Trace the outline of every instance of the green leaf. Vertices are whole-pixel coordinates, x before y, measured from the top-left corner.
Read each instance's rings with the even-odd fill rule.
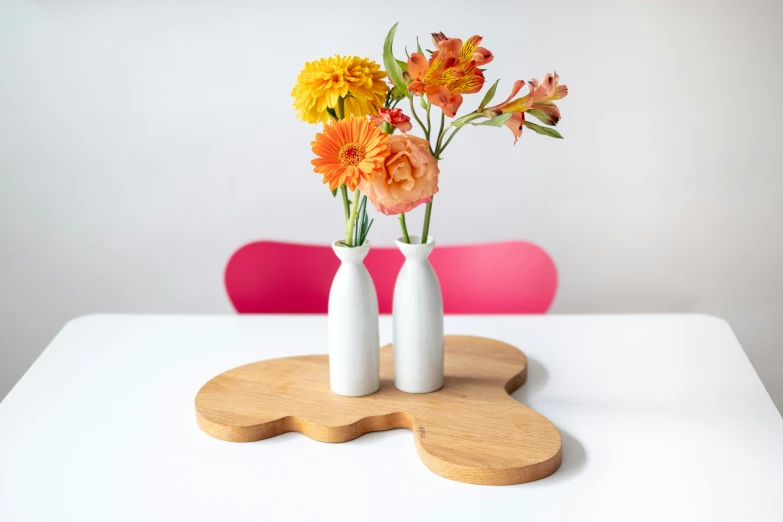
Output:
[[[539,134],[559,139],[563,139],[563,138],[558,131],[552,128],[539,125],[533,123],[528,121],[524,121],[524,126],[534,131]]]
[[[420,54],[424,55],[424,53],[421,47],[420,48],[419,39],[417,35],[417,52]]]
[[[337,120],[338,118],[334,108],[328,107],[326,109],[328,113],[333,119]]]
[[[452,121],[451,126],[459,128],[463,127],[463,126],[473,122],[475,120],[482,116],[481,115],[475,114],[467,114],[469,115],[462,116]]]
[[[469,122],[473,125],[478,126],[484,126],[482,125],[500,127],[504,125],[513,115],[513,113],[505,113],[490,119],[484,120],[480,122]]]
[[[336,197],[338,190],[336,187],[335,189],[331,190],[333,197]]]
[[[397,63],[400,67],[403,72],[407,72],[408,70],[407,66],[407,62],[400,60],[396,60]]]
[[[367,213],[367,197],[362,194],[360,202],[358,204],[358,208],[356,222],[354,230],[354,246],[360,246],[364,244],[374,220],[370,220]]]
[[[387,73],[394,84],[404,95],[409,96],[407,88],[402,77],[402,70],[393,55],[393,43],[398,23],[395,23],[390,30],[385,40],[383,50],[383,61]]]
[[[428,103],[426,97],[422,94],[420,101],[421,107],[426,110],[427,109],[427,105]]]
[[[476,112],[481,112],[491,101],[495,95],[499,80],[497,80],[488,91],[485,95],[480,104]]]
[[[372,226],[374,222],[374,219],[371,219],[368,224],[363,230],[362,244],[364,244]]]
[[[543,123],[547,125],[555,125],[556,123],[549,114],[543,111],[536,109],[528,109],[527,113],[536,118]]]

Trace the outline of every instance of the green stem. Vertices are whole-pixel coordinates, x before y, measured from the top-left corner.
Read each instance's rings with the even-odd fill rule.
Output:
[[[350,215],[348,220],[346,234],[346,238],[345,242],[346,246],[353,246],[352,243],[353,232],[355,227],[359,204],[359,198],[361,193],[358,188],[357,188],[354,194],[353,201],[351,208]]]
[[[382,126],[381,127],[383,133],[386,134],[390,135],[394,133],[396,131],[396,127],[387,122],[383,122]]]
[[[353,225],[355,222],[355,215],[352,215],[352,209],[350,209],[346,185],[341,185],[340,188],[342,199],[347,232],[345,242],[346,246],[351,246],[351,241]],[[336,111],[338,121],[344,119],[345,115],[345,99],[339,96]],[[353,210],[353,214],[355,214],[355,207]]]
[[[431,131],[431,124],[430,115],[431,103],[427,102],[426,115],[427,127],[426,134],[426,138],[428,142],[430,140],[429,139]]]
[[[405,243],[410,244],[410,240],[406,224],[406,220],[404,212],[399,215],[399,219]]]
[[[341,185],[340,188],[343,204],[346,226],[350,215],[349,202],[348,200],[347,189],[345,185]]]
[[[441,132],[436,143],[435,156],[437,160],[441,159],[440,155],[441,155],[458,131],[462,129],[466,124],[481,117],[481,113],[474,112],[456,119],[451,122],[444,130],[441,124]],[[453,126],[454,130],[448,137],[444,144],[442,141],[448,132]],[[462,125],[457,125],[458,123],[462,123]]]
[[[445,115],[441,112],[441,120],[439,132],[435,149],[434,153],[435,159],[440,159],[441,145],[444,133],[445,119]]]
[[[447,147],[453,138],[462,127],[457,127],[446,140],[443,144],[440,150],[441,154]]]
[[[437,163],[440,159],[440,154],[442,151],[442,140],[445,133],[451,126],[445,128],[445,116],[443,112],[441,112],[441,118],[439,131],[435,149],[433,155]],[[427,244],[431,215],[433,198],[432,197],[426,205],[423,228],[421,240],[421,244]]]
[[[426,244],[427,242],[429,230],[431,213],[432,208],[432,204],[433,196],[426,205],[424,223],[421,241],[421,244]]]
[[[466,123],[472,121],[481,117],[481,114],[475,111],[473,112],[458,118],[452,121],[450,127],[456,124],[461,123]]]
[[[414,96],[410,96],[409,100],[410,102],[410,107],[412,114],[414,118],[420,126],[427,137],[428,140],[429,138],[429,134],[426,127],[424,125],[418,116],[415,110],[414,105]]]

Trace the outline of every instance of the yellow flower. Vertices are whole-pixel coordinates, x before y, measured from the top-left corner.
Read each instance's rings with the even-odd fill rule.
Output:
[[[383,106],[388,88],[384,80],[386,73],[380,70],[380,65],[366,58],[337,56],[330,57],[311,62],[307,62],[297,78],[297,82],[291,94],[295,99],[294,104],[298,118],[309,123],[328,122],[330,117],[326,108],[336,108],[340,97],[345,98],[345,117],[353,116],[362,117],[377,113],[378,109]]]

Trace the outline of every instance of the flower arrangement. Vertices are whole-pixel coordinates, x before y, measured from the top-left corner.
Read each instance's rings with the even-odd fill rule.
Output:
[[[556,103],[568,94],[567,86],[559,84],[559,75],[547,73],[543,80],[516,80],[506,101],[491,106],[500,80],[492,85],[472,112],[458,116],[466,95],[478,94],[485,85],[484,67],[495,59],[493,54],[481,45],[483,37],[473,36],[465,41],[448,37],[441,32],[432,34],[433,50],[424,50],[419,46],[403,61],[395,58],[392,50],[397,24],[388,32],[383,48],[384,73],[378,63],[366,58],[337,56],[306,63],[292,92],[298,117],[309,123],[323,124],[323,131],[316,134],[311,146],[316,157],[311,163],[335,196],[340,193],[344,211],[346,236],[344,246],[363,246],[373,222],[367,215],[367,199],[381,214],[398,216],[405,244],[410,243],[405,214],[422,205],[426,206],[420,243],[427,243],[434,195],[438,192],[439,163],[443,153],[458,133],[467,126],[509,127],[517,143],[524,127],[544,136],[563,138],[554,128],[562,117]],[[408,134],[413,128],[411,116],[421,130],[423,138]],[[410,114],[406,115],[397,105],[407,99]],[[525,84],[529,92],[518,97]]]

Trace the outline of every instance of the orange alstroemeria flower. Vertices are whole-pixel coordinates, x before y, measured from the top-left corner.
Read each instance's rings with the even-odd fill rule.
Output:
[[[481,36],[474,36],[464,43],[459,39],[446,37],[443,33],[434,33],[432,39],[438,48],[427,61],[423,54],[416,52],[411,54],[407,65],[412,81],[407,87],[410,92],[421,95],[426,94],[429,102],[440,108],[446,116],[454,118],[462,102],[462,94],[472,94],[480,91],[485,81],[479,66],[489,63],[493,58],[492,53],[479,45],[482,40]]]
[[[514,113],[504,124],[510,128],[515,138],[515,144],[521,135],[525,118],[524,113],[529,112],[544,123],[550,125],[557,125],[561,117],[559,109],[553,102],[562,99],[568,95],[567,85],[558,85],[559,77],[556,73],[552,74],[547,73],[543,82],[534,79],[529,82],[529,93],[523,97],[512,100],[526,83],[521,79],[514,83],[510,96],[502,103],[485,109],[484,114],[488,117],[494,117],[506,113]]]

